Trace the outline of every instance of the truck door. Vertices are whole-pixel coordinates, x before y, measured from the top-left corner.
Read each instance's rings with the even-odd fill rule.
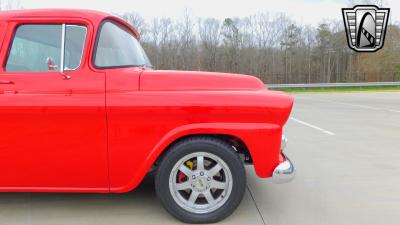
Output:
[[[93,72],[88,66],[89,53],[86,49],[90,49],[90,39],[93,35],[93,28],[88,24],[67,24],[63,23],[45,24],[35,23],[30,20],[25,24],[14,23],[7,28],[7,35],[1,51],[1,58],[4,63],[0,72],[0,190],[21,190],[33,191],[38,188],[53,191],[108,191],[107,143],[106,130],[105,99],[105,73]]]

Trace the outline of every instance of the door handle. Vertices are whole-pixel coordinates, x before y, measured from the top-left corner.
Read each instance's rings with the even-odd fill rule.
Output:
[[[12,81],[4,80],[0,80],[0,84],[14,84],[14,82]]]

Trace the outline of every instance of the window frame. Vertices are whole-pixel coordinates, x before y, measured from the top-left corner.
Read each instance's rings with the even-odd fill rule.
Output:
[[[101,32],[105,23],[109,22],[119,27],[121,27],[121,26],[127,29],[132,36],[139,42],[139,41],[135,34],[130,28],[123,24],[113,19],[109,18],[107,18],[102,21],[98,27],[96,34],[95,42],[93,52],[91,59],[91,63],[94,68],[97,69],[101,70],[108,69],[129,68],[130,67],[139,67],[139,65],[129,65],[109,66],[100,66],[96,65],[95,61]]]
[[[87,40],[88,33],[88,29],[85,25],[77,24],[65,24],[64,22],[65,27],[64,34],[63,33],[64,41],[63,40],[64,45],[63,47],[64,51],[62,60],[63,64],[63,69],[62,67],[63,72],[66,71],[75,71],[79,69],[82,65],[83,57],[85,52],[85,48]],[[76,68],[65,70],[64,65],[65,67],[65,42],[66,32],[65,34],[66,29],[68,26],[73,27],[81,27],[85,29],[85,35],[81,53],[81,55],[80,59],[79,64]]]
[[[19,73],[57,73],[72,72],[78,70],[82,67],[82,63],[88,36],[88,29],[87,25],[78,23],[25,23],[21,23],[23,24],[18,24],[13,31],[12,37],[10,40],[7,52],[7,55],[4,61],[3,66],[3,71],[6,73],[14,73],[12,74]],[[61,40],[60,63],[60,69],[59,69],[55,71],[7,71],[6,67],[8,62],[18,29],[22,26],[27,26],[32,25],[49,25],[47,26],[56,25],[61,26]],[[82,51],[80,59],[79,66],[73,69],[64,70],[65,60],[65,47],[66,27],[68,26],[77,26],[85,28],[85,37],[84,39]]]

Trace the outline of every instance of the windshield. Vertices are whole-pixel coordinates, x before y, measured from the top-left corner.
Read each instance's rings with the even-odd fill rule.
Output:
[[[146,66],[151,67],[151,64],[143,49],[140,44],[130,31],[125,27],[116,23],[108,21],[102,25],[100,33],[97,41],[95,58],[94,61],[95,66],[101,68],[125,67],[136,66]]]

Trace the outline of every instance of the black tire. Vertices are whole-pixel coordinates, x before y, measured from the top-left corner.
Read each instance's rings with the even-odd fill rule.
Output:
[[[241,202],[242,201],[246,186],[246,175],[243,163],[239,156],[230,145],[223,141],[216,138],[208,137],[194,137],[192,138],[188,138],[173,145],[164,156],[158,168],[155,180],[155,187],[157,195],[165,209],[172,215],[178,219],[186,223],[214,223],[222,220],[231,215]],[[232,175],[232,188],[231,193],[225,203],[214,211],[207,213],[196,213],[190,212],[179,206],[172,196],[169,184],[169,178],[175,164],[181,159],[187,155],[196,152],[207,152],[215,155],[222,159],[228,167]]]

